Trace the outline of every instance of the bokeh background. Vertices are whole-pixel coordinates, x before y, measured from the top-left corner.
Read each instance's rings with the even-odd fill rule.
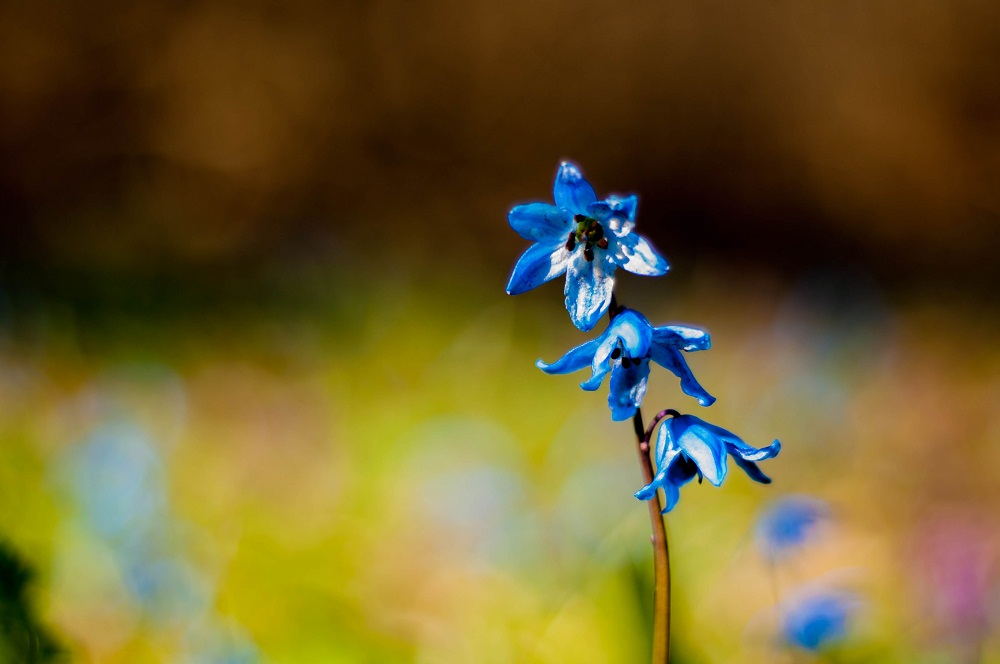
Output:
[[[505,0],[174,2],[0,4],[0,612],[2,661],[147,662],[641,662],[648,656],[651,568],[646,509],[631,497],[641,484],[628,425],[610,423],[603,393],[583,393],[576,377],[545,377],[533,365],[589,338],[571,327],[556,283],[511,299],[502,290],[524,243],[505,223],[512,204],[548,198],[557,162],[574,158],[599,191],[640,194],[639,228],[673,263],[664,279],[621,276],[618,297],[657,323],[684,322],[710,329],[715,348],[689,360],[717,404],[704,413],[664,371],[654,375],[646,406],[696,412],[760,445],[781,438],[783,453],[765,467],[775,484],[758,486],[733,471],[723,488],[688,486],[668,522],[673,552],[676,662],[812,661],[780,643],[780,606],[807,588],[844,588],[864,599],[845,639],[820,655],[826,662],[1000,662],[1000,523],[1000,11],[990,0],[742,3],[634,0],[618,3]],[[829,503],[831,517],[795,555],[770,565],[752,535],[761,507],[794,492]]]

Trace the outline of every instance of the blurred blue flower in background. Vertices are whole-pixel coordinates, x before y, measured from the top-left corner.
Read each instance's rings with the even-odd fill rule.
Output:
[[[782,638],[789,645],[814,652],[818,651],[830,644],[841,640],[846,636],[851,618],[860,607],[861,602],[855,594],[842,591],[822,591],[800,597],[792,602],[783,610],[782,621]]]
[[[607,373],[611,372],[609,402],[613,420],[618,421],[632,417],[640,406],[646,391],[650,359],[668,369],[681,379],[681,388],[687,394],[697,399],[702,406],[710,406],[715,400],[695,379],[681,352],[703,350],[710,348],[710,337],[704,330],[680,326],[666,326],[654,328],[641,313],[622,307],[601,336],[569,351],[561,358],[550,365],[538,359],[536,366],[550,374],[565,374],[591,366],[592,377],[580,385],[584,390],[593,391],[598,389]]]
[[[160,522],[165,505],[165,492],[162,461],[147,431],[133,422],[116,421],[98,427],[78,446],[71,449],[69,479],[82,516],[94,531],[124,547],[131,542],[145,542]]]
[[[747,444],[740,438],[728,431],[691,415],[682,415],[666,420],[659,428],[655,453],[657,472],[652,482],[634,494],[639,500],[650,500],[655,494],[657,489],[663,487],[666,499],[663,513],[669,512],[679,500],[679,488],[697,476],[706,478],[715,486],[720,486],[727,473],[727,453],[755,481],[766,484],[772,481],[761,472],[756,462],[776,456],[780,450],[780,443],[777,439],[769,446],[757,449]]]
[[[756,526],[756,538],[758,546],[765,555],[773,559],[788,555],[804,544],[813,533],[820,522],[829,516],[830,510],[826,503],[818,499],[802,495],[790,495],[775,500],[765,507],[758,518]]]
[[[599,202],[592,186],[583,177],[578,167],[569,162],[563,162],[557,171],[553,193],[555,205],[539,202],[513,207],[508,216],[510,226],[524,238],[536,242],[518,260],[505,290],[512,295],[525,292],[566,273],[565,304],[573,323],[584,332],[592,329],[609,307],[614,286],[614,273],[617,267],[639,275],[659,276],[668,272],[668,263],[645,239],[632,232],[638,200],[634,195],[622,198],[613,195]]]
[[[66,531],[81,533],[76,539],[68,538],[62,555],[85,575],[97,568],[87,544],[93,543],[95,550],[106,551],[116,573],[92,581],[93,586],[111,594],[117,581],[128,598],[120,605],[150,624],[177,631],[187,642],[175,662],[250,663],[261,660],[251,637],[215,611],[215,581],[196,564],[189,547],[199,539],[197,531],[178,518],[171,508],[167,463],[163,456],[164,444],[148,424],[141,397],[144,381],[152,377],[157,396],[144,405],[152,412],[168,411],[178,398],[173,372],[135,371],[126,366],[117,374],[119,382],[108,379],[85,393],[85,405],[96,419],[93,427],[75,444],[68,446],[56,470],[57,480],[77,509]],[[183,404],[184,392],[180,385],[180,399]]]

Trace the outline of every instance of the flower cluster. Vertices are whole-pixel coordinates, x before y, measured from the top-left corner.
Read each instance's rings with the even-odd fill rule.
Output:
[[[574,325],[582,331],[591,331],[606,312],[611,322],[600,336],[573,349],[551,364],[538,360],[537,367],[550,374],[568,373],[589,367],[592,376],[580,385],[585,391],[599,390],[605,376],[610,373],[608,401],[613,421],[637,418],[647,387],[651,361],[679,377],[681,390],[706,408],[716,401],[693,376],[683,353],[710,349],[710,336],[702,329],[677,325],[653,326],[639,311],[614,305],[615,270],[620,267],[636,275],[663,276],[670,266],[654,247],[634,231],[638,197],[611,195],[601,200],[576,165],[564,161],[557,171],[553,191],[554,204],[534,202],[514,207],[507,216],[512,229],[532,243],[515,265],[506,289],[508,294],[518,295],[565,274],[565,306]],[[652,482],[635,494],[639,499],[650,500],[661,487],[667,496],[664,512],[671,510],[679,498],[679,487],[698,475],[718,486],[726,476],[727,454],[756,482],[770,483],[755,462],[775,456],[781,448],[778,441],[760,449],[751,447],[734,434],[691,415],[678,415],[660,425],[655,457],[658,472]]]

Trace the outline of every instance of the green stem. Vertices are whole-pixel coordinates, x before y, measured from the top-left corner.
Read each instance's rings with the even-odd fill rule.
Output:
[[[647,502],[652,528],[652,541],[654,552],[654,614],[652,660],[653,664],[667,664],[669,660],[670,616],[670,574],[668,545],[660,498],[658,492]],[[647,485],[652,482],[655,474],[650,457],[649,437],[644,430],[641,410],[637,410],[633,420],[637,441],[637,450],[644,481]]]

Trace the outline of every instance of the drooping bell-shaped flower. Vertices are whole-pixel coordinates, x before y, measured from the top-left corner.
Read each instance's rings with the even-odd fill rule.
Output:
[[[710,337],[704,330],[681,326],[653,327],[641,313],[622,307],[601,336],[571,350],[554,363],[548,364],[539,359],[535,364],[548,374],[569,373],[590,366],[592,377],[580,385],[584,390],[593,391],[599,388],[606,374],[611,373],[609,401],[613,420],[624,420],[632,417],[640,406],[646,391],[650,359],[680,377],[682,390],[699,401],[702,406],[710,406],[716,400],[695,379],[681,352],[704,350],[710,348]]]
[[[599,201],[593,188],[583,177],[578,167],[570,162],[563,162],[557,171],[553,192],[555,205],[538,202],[513,207],[508,216],[511,227],[523,237],[534,242],[515,265],[506,290],[511,295],[522,293],[566,273],[565,305],[573,323],[581,330],[589,331],[606,312],[610,304],[614,283],[614,273],[617,267],[639,275],[658,276],[667,273],[668,263],[646,240],[633,232],[638,198],[633,195],[622,198],[613,195]]]
[[[659,428],[656,444],[655,455],[657,473],[652,482],[638,491],[635,496],[641,500],[649,500],[655,495],[658,488],[664,488],[665,500],[664,513],[669,512],[679,502],[679,488],[697,476],[700,482],[703,477],[716,486],[720,486],[727,473],[727,457],[732,456],[734,461],[755,481],[766,484],[772,481],[761,472],[756,462],[776,456],[780,450],[780,442],[776,440],[767,447],[755,448],[747,444],[735,434],[692,415],[681,415],[666,420]]]

